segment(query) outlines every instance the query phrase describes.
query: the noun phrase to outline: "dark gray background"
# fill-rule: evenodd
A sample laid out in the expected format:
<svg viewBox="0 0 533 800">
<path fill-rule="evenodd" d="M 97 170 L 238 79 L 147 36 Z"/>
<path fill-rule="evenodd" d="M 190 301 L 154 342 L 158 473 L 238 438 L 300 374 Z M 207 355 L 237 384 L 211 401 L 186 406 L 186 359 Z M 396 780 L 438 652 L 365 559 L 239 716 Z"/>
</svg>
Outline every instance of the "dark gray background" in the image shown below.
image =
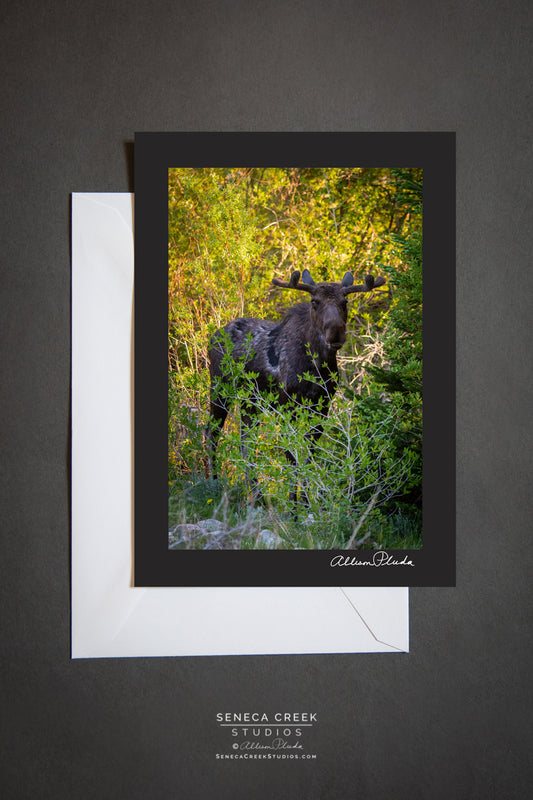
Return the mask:
<svg viewBox="0 0 533 800">
<path fill-rule="evenodd" d="M 531 63 L 532 5 L 528 2 L 325 2 L 204 2 L 31 2 L 3 0 L 0 41 L 2 108 L 2 439 L 2 650 L 3 704 L 2 791 L 5 798 L 289 798 L 293 799 L 376 798 L 525 798 L 531 781 L 529 729 L 529 640 L 532 506 L 530 480 L 532 369 L 530 331 L 531 266 Z M 69 661 L 69 398 L 70 340 L 69 192 L 76 191 L 129 191 L 132 185 L 125 142 L 140 130 L 457 131 L 458 437 L 458 588 L 411 591 L 411 654 Z M 216 711 L 289 709 L 318 711 L 315 763 L 214 762 Z"/>
</svg>

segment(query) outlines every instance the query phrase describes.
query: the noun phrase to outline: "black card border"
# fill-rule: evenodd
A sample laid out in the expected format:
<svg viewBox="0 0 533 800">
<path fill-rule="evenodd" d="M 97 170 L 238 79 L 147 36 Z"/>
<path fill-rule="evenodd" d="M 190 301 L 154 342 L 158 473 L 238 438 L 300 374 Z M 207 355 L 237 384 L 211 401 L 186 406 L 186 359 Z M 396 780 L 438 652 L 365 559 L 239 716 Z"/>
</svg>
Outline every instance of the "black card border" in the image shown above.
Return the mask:
<svg viewBox="0 0 533 800">
<path fill-rule="evenodd" d="M 353 133 L 135 133 L 135 326 L 134 519 L 135 533 L 134 586 L 455 586 L 455 132 Z M 424 171 L 424 513 L 422 550 L 387 551 L 391 564 L 331 567 L 332 551 L 169 551 L 167 523 L 167 301 L 168 167 L 207 166 L 345 166 L 422 167 Z M 362 562 L 373 559 L 373 551 L 346 551 L 342 553 Z"/>
</svg>

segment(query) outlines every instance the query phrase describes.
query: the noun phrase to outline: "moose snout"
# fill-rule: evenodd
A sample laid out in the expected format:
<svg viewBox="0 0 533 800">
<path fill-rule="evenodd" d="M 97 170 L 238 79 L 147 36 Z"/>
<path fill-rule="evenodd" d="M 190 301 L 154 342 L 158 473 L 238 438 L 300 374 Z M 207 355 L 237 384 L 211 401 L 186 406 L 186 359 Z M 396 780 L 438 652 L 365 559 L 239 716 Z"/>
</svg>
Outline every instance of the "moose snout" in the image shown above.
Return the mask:
<svg viewBox="0 0 533 800">
<path fill-rule="evenodd" d="M 325 339 L 328 345 L 333 349 L 340 349 L 345 342 L 346 338 L 346 325 L 342 323 L 343 324 L 335 324 L 327 325 L 324 330 Z"/>
</svg>

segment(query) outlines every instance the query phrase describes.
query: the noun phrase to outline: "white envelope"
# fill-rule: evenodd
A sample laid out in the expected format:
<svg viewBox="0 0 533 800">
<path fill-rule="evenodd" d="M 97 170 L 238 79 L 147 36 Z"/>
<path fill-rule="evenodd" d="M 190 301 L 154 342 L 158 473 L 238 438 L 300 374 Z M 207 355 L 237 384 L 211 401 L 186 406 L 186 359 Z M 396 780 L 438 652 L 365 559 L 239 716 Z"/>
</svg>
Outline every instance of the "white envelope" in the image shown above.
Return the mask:
<svg viewBox="0 0 533 800">
<path fill-rule="evenodd" d="M 408 652 L 408 588 L 132 588 L 133 519 L 132 470 L 133 404 L 133 194 L 76 193 L 72 195 L 72 658 L 158 656 L 384 652 Z"/>
</svg>

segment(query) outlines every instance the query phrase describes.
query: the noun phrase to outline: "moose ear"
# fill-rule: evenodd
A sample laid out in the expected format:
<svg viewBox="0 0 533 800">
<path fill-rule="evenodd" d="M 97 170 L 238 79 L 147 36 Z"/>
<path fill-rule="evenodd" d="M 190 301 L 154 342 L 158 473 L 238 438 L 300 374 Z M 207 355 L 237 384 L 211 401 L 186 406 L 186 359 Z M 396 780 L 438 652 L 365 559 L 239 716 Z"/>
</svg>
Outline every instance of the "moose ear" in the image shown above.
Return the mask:
<svg viewBox="0 0 533 800">
<path fill-rule="evenodd" d="M 342 280 L 341 285 L 342 286 L 347 287 L 345 286 L 350 286 L 352 285 L 354 280 L 353 275 L 351 272 L 346 272 Z"/>
<path fill-rule="evenodd" d="M 315 285 L 315 281 L 312 278 L 308 269 L 303 270 L 302 278 L 302 282 L 307 283 L 305 284 Z"/>
</svg>

